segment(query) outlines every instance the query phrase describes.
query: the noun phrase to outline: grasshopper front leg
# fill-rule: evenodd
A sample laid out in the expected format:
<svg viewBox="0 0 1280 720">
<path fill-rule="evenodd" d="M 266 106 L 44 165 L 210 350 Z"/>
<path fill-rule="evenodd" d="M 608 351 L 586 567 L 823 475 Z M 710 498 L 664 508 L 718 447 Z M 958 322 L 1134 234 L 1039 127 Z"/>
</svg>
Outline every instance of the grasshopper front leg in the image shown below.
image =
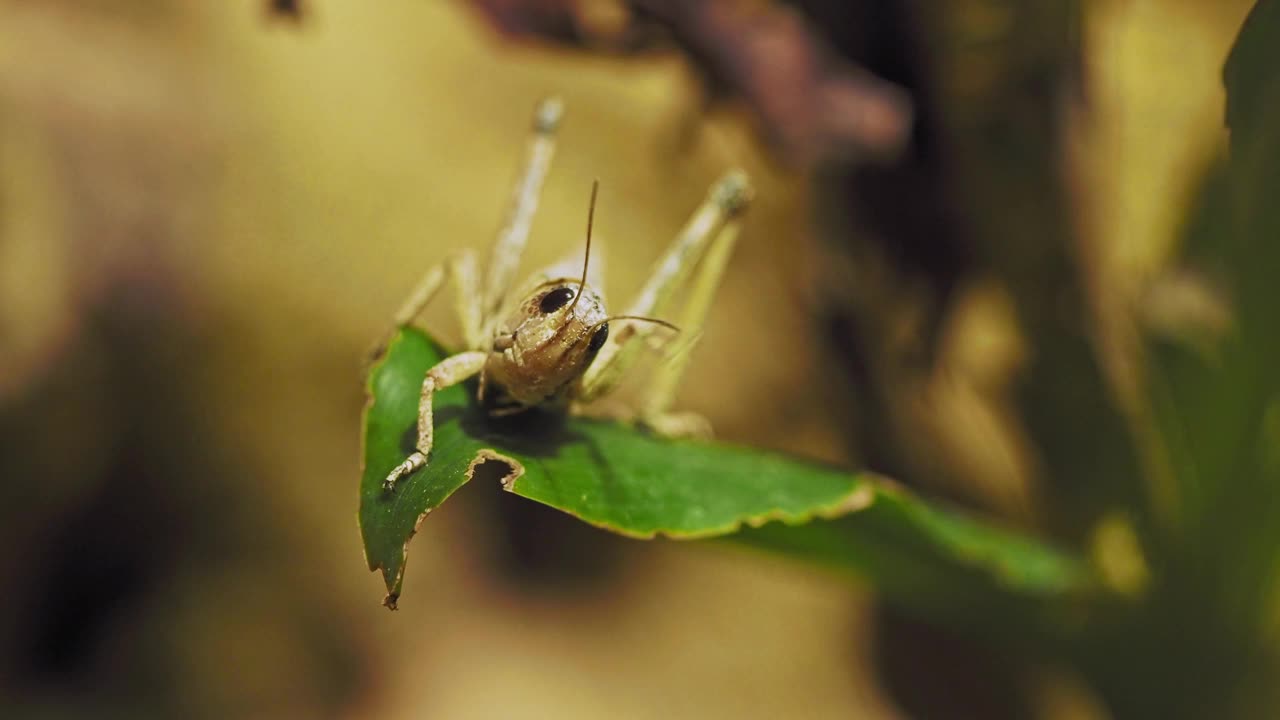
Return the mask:
<svg viewBox="0 0 1280 720">
<path fill-rule="evenodd" d="M 415 451 L 389 473 L 383 484 L 383 492 L 391 492 L 401 478 L 412 474 L 426 465 L 433 443 L 433 396 L 436 391 L 458 384 L 477 374 L 483 369 L 487 356 L 484 351 L 468 351 L 451 356 L 441 361 L 428 371 L 423 381 L 420 397 L 418 420 L 418 434 Z"/>
</svg>

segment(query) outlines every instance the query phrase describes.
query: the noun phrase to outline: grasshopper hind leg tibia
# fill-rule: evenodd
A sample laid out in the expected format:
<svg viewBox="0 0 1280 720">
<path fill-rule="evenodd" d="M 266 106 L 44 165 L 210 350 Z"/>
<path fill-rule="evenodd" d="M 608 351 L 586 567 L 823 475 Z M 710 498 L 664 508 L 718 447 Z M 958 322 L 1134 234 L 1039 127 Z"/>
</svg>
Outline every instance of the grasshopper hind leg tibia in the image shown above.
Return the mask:
<svg viewBox="0 0 1280 720">
<path fill-rule="evenodd" d="M 443 263 L 428 270 L 395 315 L 396 328 L 411 326 L 448 280 L 452 280 L 456 291 L 455 306 L 467 351 L 445 359 L 429 370 L 423 381 L 419 406 L 416 450 L 389 472 L 383 483 L 384 492 L 391 492 L 399 481 L 424 467 L 428 462 L 433 440 L 432 400 L 435 391 L 461 382 L 481 372 L 486 358 L 486 346 L 492 343 L 493 323 L 510 285 L 529 236 L 531 225 L 555 148 L 555 137 L 564 109 L 559 99 L 553 97 L 542 100 L 536 108 L 522 163 L 517 175 L 506 217 L 498 232 L 488 260 L 487 273 L 482 276 L 476 254 L 470 250 L 462 250 L 452 255 Z"/>
<path fill-rule="evenodd" d="M 647 387 L 636 416 L 638 423 L 661 435 L 705 437 L 709 434 L 709 423 L 688 413 L 669 414 L 678 384 L 687 367 L 691 352 L 698 338 L 733 250 L 739 230 L 739 219 L 754 195 L 746 174 L 735 170 L 725 174 L 711 188 L 704 200 L 656 264 L 653 272 L 626 311 L 627 316 L 669 317 L 681 330 L 681 337 L 673 343 L 662 343 L 662 357 Z M 638 359 L 645 343 L 635 343 L 636 339 L 646 340 L 663 328 L 653 325 L 634 325 L 620 341 L 605 346 L 584 379 L 582 401 L 587 402 L 610 393 Z M 674 298 L 682 294 L 684 298 L 679 307 L 674 307 Z"/>
</svg>

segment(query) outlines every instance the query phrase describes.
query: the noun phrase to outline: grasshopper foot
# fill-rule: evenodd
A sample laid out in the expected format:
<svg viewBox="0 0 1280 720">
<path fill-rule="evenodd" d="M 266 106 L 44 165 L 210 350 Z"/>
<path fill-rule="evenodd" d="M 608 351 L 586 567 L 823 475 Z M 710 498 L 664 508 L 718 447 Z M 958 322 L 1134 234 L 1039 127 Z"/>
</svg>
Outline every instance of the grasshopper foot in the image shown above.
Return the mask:
<svg viewBox="0 0 1280 720">
<path fill-rule="evenodd" d="M 687 439 L 710 440 L 713 436 L 712 426 L 706 418 L 698 414 L 690 412 L 678 412 L 649 415 L 639 418 L 638 424 L 658 436 L 671 439 Z"/>
<path fill-rule="evenodd" d="M 415 451 L 407 458 L 390 472 L 382 485 L 383 493 L 391 493 L 400 479 L 413 473 L 425 466 L 428 459 L 420 452 Z"/>
</svg>

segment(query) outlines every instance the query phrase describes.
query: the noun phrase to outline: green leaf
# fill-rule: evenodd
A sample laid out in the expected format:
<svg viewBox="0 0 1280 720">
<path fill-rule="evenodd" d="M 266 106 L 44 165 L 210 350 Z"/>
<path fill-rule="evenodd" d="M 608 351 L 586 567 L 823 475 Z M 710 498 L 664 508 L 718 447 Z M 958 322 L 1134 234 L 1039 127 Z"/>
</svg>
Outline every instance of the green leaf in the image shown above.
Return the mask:
<svg viewBox="0 0 1280 720">
<path fill-rule="evenodd" d="M 1146 545 L 1155 572 L 1151 590 L 1138 608 L 1095 636 L 1094 674 L 1116 717 L 1223 716 L 1274 716 L 1275 685 L 1280 652 L 1274 631 L 1280 586 L 1280 456 L 1280 326 L 1276 319 L 1276 277 L 1280 264 L 1280 25 L 1280 1 L 1258 1 L 1245 22 L 1223 70 L 1230 148 L 1209 170 L 1181 235 L 1181 253 L 1169 275 L 1184 288 L 1178 302 L 1147 301 L 1147 393 L 1161 462 L 1152 465 L 1174 482 L 1177 512 L 1169 527 L 1149 529 Z M 1164 656 L 1172 636 L 1177 638 L 1177 657 Z M 1141 663 L 1149 672 L 1132 672 Z"/>
<path fill-rule="evenodd" d="M 435 394 L 435 441 L 428 466 L 385 494 L 380 486 L 387 473 L 413 449 L 420 383 L 426 371 L 446 354 L 419 330 L 401 329 L 369 375 L 370 404 L 365 416 L 365 452 L 359 517 L 369 569 L 382 571 L 392 608 L 400 593 L 409 541 L 423 518 L 466 482 L 482 464 L 512 493 L 555 507 L 596 526 L 633 538 L 703 538 L 731 534 L 747 526 L 759 531 L 741 536 L 744 541 L 826 564 L 857 569 L 907 599 L 916 594 L 945 600 L 953 580 L 965 583 L 987 599 L 1002 594 L 1055 596 L 1081 586 L 1084 576 L 1077 562 L 1030 541 L 930 507 L 891 483 L 868 474 L 855 474 L 764 452 L 722 444 L 660 439 L 622 424 L 583 418 L 564 419 L 536 412 L 505 421 L 487 417 L 472 402 L 473 386 L 457 386 Z M 845 522 L 801 524 L 849 515 Z"/>
<path fill-rule="evenodd" d="M 1227 125 L 1233 132 L 1247 135 L 1267 129 L 1262 124 L 1268 113 L 1268 96 L 1275 93 L 1277 81 L 1276 67 L 1280 66 L 1280 46 L 1276 42 L 1280 26 L 1280 3 L 1273 0 L 1260 0 L 1252 9 L 1243 24 L 1223 69 L 1223 80 L 1227 93 L 1225 120 Z"/>
<path fill-rule="evenodd" d="M 1167 324 L 1151 334 L 1148 389 L 1170 472 L 1179 490 L 1182 518 L 1162 550 L 1173 582 L 1198 589 L 1191 597 L 1204 606 L 1186 611 L 1198 618 L 1211 617 L 1227 627 L 1214 629 L 1218 638 L 1230 636 L 1252 644 L 1261 636 L 1257 627 L 1273 618 L 1280 549 L 1280 465 L 1275 448 L 1280 446 L 1280 336 L 1275 311 L 1276 272 L 1280 267 L 1280 70 L 1280 1 L 1258 2 L 1244 24 L 1222 72 L 1227 93 L 1226 120 L 1231 130 L 1230 151 L 1206 176 L 1199 201 L 1183 234 L 1183 273 L 1204 279 L 1210 296 L 1225 309 L 1226 322 L 1207 325 L 1191 314 L 1180 323 Z"/>
<path fill-rule="evenodd" d="M 1223 604 L 1224 615 L 1242 623 L 1241 635 L 1253 634 L 1253 623 L 1269 611 L 1274 570 L 1280 551 L 1280 465 L 1274 460 L 1277 439 L 1273 418 L 1280 416 L 1280 339 L 1275 318 L 1275 276 L 1280 260 L 1280 98 L 1280 2 L 1258 2 L 1244 24 L 1223 72 L 1227 95 L 1226 119 L 1231 130 L 1230 154 L 1207 175 L 1199 202 L 1183 235 L 1183 271 L 1203 278 L 1226 311 L 1227 321 L 1207 331 L 1191 317 L 1181 324 L 1163 327 L 1151 337 L 1149 390 L 1172 474 L 1179 486 L 1184 517 L 1170 549 Z"/>
</svg>

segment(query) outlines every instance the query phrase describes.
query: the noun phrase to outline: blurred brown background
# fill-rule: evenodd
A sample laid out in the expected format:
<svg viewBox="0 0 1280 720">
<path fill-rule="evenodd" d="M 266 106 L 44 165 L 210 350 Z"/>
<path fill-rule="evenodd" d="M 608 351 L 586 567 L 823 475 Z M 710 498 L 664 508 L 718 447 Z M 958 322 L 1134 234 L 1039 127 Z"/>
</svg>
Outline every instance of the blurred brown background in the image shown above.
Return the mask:
<svg viewBox="0 0 1280 720">
<path fill-rule="evenodd" d="M 871 230 L 840 213 L 840 167 L 894 168 L 916 151 L 853 154 L 789 141 L 794 124 L 705 67 L 716 64 L 681 43 L 635 53 L 494 30 L 493 15 L 454 1 L 302 2 L 300 19 L 268 13 L 268 4 L 0 0 L 0 608 L 0 712 L 8 717 L 182 715 L 205 717 L 906 717 L 875 660 L 870 595 L 842 579 L 715 544 L 617 541 L 487 488 L 470 487 L 422 526 L 399 614 L 382 610 L 380 580 L 365 570 L 355 525 L 362 359 L 422 270 L 457 246 L 485 247 L 496 230 L 535 99 L 556 92 L 568 105 L 561 141 L 525 262 L 530 269 L 578 248 L 591 178 L 602 181 L 596 221 L 613 302 L 624 300 L 717 174 L 737 164 L 752 173 L 759 195 L 682 392 L 682 406 L 707 414 L 723 439 L 939 480 L 933 491 L 1037 527 L 1045 504 L 1035 465 L 1009 415 L 1006 384 L 1025 353 L 998 275 L 962 258 L 934 267 L 873 249 L 833 257 L 831 236 Z M 1163 259 L 1192 177 L 1221 138 L 1220 64 L 1249 2 L 1098 0 L 1083 5 L 1074 89 L 1062 91 L 1063 148 L 1092 304 L 1125 298 Z M 887 422 L 919 445 L 886 460 L 853 428 L 869 401 L 835 380 L 846 365 L 819 319 L 848 287 L 868 288 L 887 343 L 929 347 L 922 367 L 883 355 L 897 417 Z M 988 56 L 1020 19 L 1004 2 L 902 4 L 950 41 L 931 46 L 932 82 L 953 105 L 913 106 L 917 126 L 1002 82 L 1009 58 Z M 1046 667 L 1033 672 L 1031 708 L 1044 717 L 1097 717 L 1099 705 L 1071 678 Z M 1104 356 L 1124 387 L 1125 339 L 1102 318 Z M 608 38 L 616 3 L 580 3 L 582 16 Z M 456 339 L 446 301 L 431 309 L 427 324 Z M 839 27 L 813 23 L 813 37 L 840 48 Z"/>
</svg>

